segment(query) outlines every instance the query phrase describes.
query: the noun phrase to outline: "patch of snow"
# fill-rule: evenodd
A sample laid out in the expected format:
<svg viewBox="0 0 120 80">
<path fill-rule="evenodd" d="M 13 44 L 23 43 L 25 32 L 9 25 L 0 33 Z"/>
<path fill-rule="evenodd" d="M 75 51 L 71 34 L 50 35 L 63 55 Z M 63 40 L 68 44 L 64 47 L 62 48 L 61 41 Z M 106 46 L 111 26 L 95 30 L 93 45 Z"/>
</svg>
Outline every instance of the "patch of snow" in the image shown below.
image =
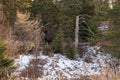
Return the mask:
<svg viewBox="0 0 120 80">
<path fill-rule="evenodd" d="M 19 66 L 17 70 L 17 71 L 21 71 L 25 69 L 27 68 L 25 67 L 28 67 L 31 60 L 35 58 L 34 57 L 33 55 L 20 55 L 18 59 L 15 59 L 15 65 Z"/>
<path fill-rule="evenodd" d="M 94 47 L 87 46 L 87 51 L 83 57 L 84 58 L 80 58 L 76 60 L 71 60 L 67 58 L 67 57 L 60 54 L 54 54 L 54 56 L 52 57 L 46 56 L 41 53 L 43 52 L 40 52 L 40 54 L 37 58 L 41 60 L 45 60 L 46 62 L 47 63 L 43 65 L 43 76 L 37 79 L 38 80 L 54 80 L 56 78 L 62 77 L 62 78 L 64 77 L 69 79 L 74 78 L 80 78 L 80 75 L 88 76 L 95 75 L 99 75 L 101 72 L 103 68 L 108 67 L 108 64 L 105 62 L 109 62 L 112 57 L 110 56 L 112 55 L 106 54 L 99 54 L 98 51 L 100 48 L 100 46 L 92 46 Z M 23 70 L 28 66 L 29 66 L 30 61 L 33 59 L 35 59 L 35 56 L 31 55 L 19 55 L 21 56 L 17 59 L 15 59 L 15 64 L 19 65 L 18 70 L 18 71 L 22 71 Z M 86 56 L 88 56 L 92 58 L 90 63 L 86 62 L 85 61 Z M 96 56 L 93 55 L 95 54 Z"/>
<path fill-rule="evenodd" d="M 103 26 L 99 26 L 98 29 L 99 30 L 104 31 L 107 30 L 105 31 L 109 30 L 109 26 L 107 25 L 101 25 Z"/>
</svg>

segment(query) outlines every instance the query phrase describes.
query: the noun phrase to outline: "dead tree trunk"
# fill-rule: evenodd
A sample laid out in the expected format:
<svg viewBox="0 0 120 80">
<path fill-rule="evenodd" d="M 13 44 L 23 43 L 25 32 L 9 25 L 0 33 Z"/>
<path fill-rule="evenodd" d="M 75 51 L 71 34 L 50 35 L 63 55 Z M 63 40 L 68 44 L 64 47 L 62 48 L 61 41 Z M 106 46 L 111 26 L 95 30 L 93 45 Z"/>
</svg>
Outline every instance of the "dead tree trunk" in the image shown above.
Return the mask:
<svg viewBox="0 0 120 80">
<path fill-rule="evenodd" d="M 79 16 L 76 16 L 76 21 L 75 34 L 75 46 L 76 50 L 78 50 L 79 38 Z"/>
</svg>

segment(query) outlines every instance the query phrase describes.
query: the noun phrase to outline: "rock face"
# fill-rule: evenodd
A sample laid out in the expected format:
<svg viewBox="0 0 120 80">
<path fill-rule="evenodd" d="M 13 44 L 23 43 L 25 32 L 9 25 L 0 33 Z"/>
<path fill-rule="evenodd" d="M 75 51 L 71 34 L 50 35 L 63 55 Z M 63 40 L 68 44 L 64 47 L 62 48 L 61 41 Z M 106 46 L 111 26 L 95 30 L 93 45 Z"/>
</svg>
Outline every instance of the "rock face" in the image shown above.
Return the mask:
<svg viewBox="0 0 120 80">
<path fill-rule="evenodd" d="M 14 43 L 11 43 L 16 47 L 16 51 L 13 52 L 16 53 L 28 53 L 34 51 L 39 48 L 42 40 L 42 39 L 40 38 L 44 36 L 40 36 L 44 33 L 42 32 L 41 31 L 41 26 L 39 26 L 40 24 L 38 20 L 29 20 L 30 14 L 28 13 L 20 13 L 18 10 L 17 12 L 17 19 L 15 24 L 14 37 Z"/>
</svg>

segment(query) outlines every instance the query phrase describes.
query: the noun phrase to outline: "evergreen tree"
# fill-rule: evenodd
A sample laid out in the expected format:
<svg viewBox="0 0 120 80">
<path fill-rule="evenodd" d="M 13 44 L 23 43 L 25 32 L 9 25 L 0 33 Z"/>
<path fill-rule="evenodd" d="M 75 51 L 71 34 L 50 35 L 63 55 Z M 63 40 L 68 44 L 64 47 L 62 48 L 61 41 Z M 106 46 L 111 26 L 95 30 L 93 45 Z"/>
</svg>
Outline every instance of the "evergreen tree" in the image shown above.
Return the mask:
<svg viewBox="0 0 120 80">
<path fill-rule="evenodd" d="M 60 28 L 62 27 L 60 27 L 57 32 L 56 35 L 55 39 L 53 41 L 52 48 L 55 53 L 64 53 L 63 48 L 64 43 L 63 45 L 64 39 L 64 34 L 62 29 Z"/>
<path fill-rule="evenodd" d="M 46 34 L 45 37 L 46 42 L 51 42 L 54 38 L 56 31 L 57 33 L 56 27 L 58 26 L 57 15 L 59 11 L 58 10 L 56 6 L 53 2 L 53 0 L 35 0 L 32 5 L 33 6 L 28 9 L 30 11 L 31 15 L 31 19 L 34 19 L 35 17 L 39 17 L 41 21 L 41 23 L 42 23 L 44 27 L 43 28 L 44 33 Z M 49 35 L 50 34 L 52 35 Z"/>
<path fill-rule="evenodd" d="M 117 4 L 115 8 L 115 5 L 114 8 L 110 10 L 110 15 L 109 13 L 110 19 L 110 23 L 112 24 L 111 31 L 109 31 L 106 38 L 110 43 L 112 45 L 108 46 L 108 50 L 110 51 L 110 53 L 114 54 L 112 55 L 120 58 L 120 44 L 119 46 L 120 42 L 120 34 L 119 36 L 120 32 L 120 5 L 118 6 Z"/>
<path fill-rule="evenodd" d="M 6 78 L 14 71 L 15 67 L 14 68 L 13 63 L 14 61 L 7 56 L 6 53 L 6 47 L 5 43 L 1 42 L 0 43 L 0 78 L 5 78 L 6 76 Z"/>
</svg>

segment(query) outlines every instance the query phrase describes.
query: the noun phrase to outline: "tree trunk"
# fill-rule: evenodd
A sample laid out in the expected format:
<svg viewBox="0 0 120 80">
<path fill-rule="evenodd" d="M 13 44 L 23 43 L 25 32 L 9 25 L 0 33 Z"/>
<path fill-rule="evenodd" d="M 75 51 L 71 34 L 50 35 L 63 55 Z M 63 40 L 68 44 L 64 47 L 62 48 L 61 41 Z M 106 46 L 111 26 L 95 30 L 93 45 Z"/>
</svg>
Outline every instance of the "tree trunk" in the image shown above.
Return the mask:
<svg viewBox="0 0 120 80">
<path fill-rule="evenodd" d="M 76 21 L 75 34 L 75 47 L 77 51 L 78 49 L 79 37 L 79 16 L 76 16 Z"/>
</svg>

